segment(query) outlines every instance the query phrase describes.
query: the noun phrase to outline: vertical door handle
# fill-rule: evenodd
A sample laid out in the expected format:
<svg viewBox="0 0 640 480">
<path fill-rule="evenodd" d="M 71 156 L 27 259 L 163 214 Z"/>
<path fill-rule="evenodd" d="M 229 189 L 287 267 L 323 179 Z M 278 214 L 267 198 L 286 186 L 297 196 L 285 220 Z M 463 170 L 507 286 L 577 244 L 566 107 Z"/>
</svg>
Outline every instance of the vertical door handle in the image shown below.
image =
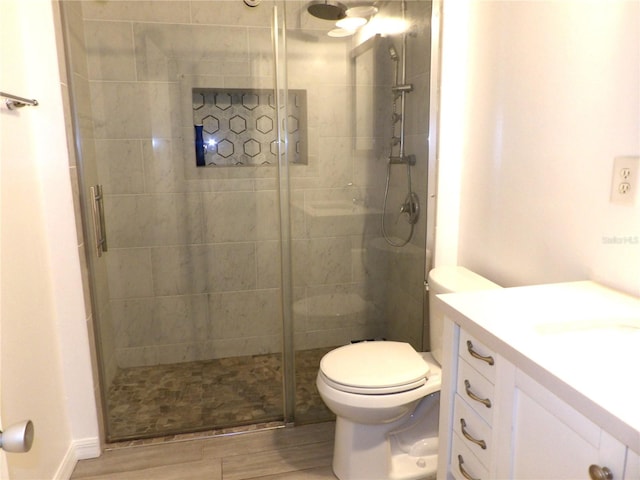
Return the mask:
<svg viewBox="0 0 640 480">
<path fill-rule="evenodd" d="M 92 209 L 94 230 L 96 255 L 101 258 L 103 252 L 107 252 L 107 247 L 106 232 L 104 216 L 104 198 L 101 184 L 90 187 L 92 204 Z"/>
</svg>

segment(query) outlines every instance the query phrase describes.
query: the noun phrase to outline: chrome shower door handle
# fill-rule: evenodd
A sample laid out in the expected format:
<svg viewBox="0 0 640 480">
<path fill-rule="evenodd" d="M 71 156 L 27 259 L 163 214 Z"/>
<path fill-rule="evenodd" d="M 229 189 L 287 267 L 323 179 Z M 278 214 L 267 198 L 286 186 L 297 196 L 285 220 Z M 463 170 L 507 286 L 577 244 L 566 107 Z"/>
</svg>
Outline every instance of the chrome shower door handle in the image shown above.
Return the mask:
<svg viewBox="0 0 640 480">
<path fill-rule="evenodd" d="M 97 185 L 90 187 L 91 194 L 93 221 L 95 241 L 96 256 L 101 257 L 103 253 L 107 251 L 106 228 L 105 228 L 103 195 L 102 186 L 100 185 Z"/>
</svg>

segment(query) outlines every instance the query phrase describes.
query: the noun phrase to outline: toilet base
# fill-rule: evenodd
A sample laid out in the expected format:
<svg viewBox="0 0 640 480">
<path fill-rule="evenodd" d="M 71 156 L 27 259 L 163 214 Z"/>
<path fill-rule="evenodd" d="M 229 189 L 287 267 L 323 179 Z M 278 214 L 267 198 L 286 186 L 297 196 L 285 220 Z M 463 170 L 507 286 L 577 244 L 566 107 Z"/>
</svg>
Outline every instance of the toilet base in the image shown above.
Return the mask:
<svg viewBox="0 0 640 480">
<path fill-rule="evenodd" d="M 337 416 L 333 462 L 333 471 L 340 480 L 426 480 L 435 478 L 437 466 L 437 418 L 434 419 L 439 401 L 439 392 L 423 399 L 412 413 L 390 424 L 374 425 L 358 424 Z"/>
</svg>

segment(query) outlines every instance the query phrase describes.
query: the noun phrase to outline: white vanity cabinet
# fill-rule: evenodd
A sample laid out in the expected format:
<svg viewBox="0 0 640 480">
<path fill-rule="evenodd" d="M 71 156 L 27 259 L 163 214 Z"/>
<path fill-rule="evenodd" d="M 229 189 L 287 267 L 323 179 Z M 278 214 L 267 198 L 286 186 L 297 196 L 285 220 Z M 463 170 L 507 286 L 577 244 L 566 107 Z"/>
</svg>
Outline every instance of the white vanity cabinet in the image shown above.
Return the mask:
<svg viewBox="0 0 640 480">
<path fill-rule="evenodd" d="M 585 417 L 545 388 L 520 371 L 516 369 L 513 393 L 513 412 L 502 412 L 502 428 L 510 428 L 512 432 L 512 445 L 505 445 L 505 453 L 509 452 L 511 463 L 512 478 L 521 480 L 558 479 L 608 479 L 607 474 L 612 479 L 623 479 L 625 464 L 626 447 L 600 427 Z"/>
<path fill-rule="evenodd" d="M 627 452 L 627 456 L 625 470 L 625 480 L 629 480 L 640 479 L 640 454 L 630 449 Z"/>
<path fill-rule="evenodd" d="M 498 353 L 473 337 L 453 322 L 447 321 L 445 325 L 445 345 L 453 345 L 443 356 L 443 383 L 441 397 L 440 438 L 441 446 L 438 479 L 489 480 L 507 478 L 520 480 L 581 479 L 640 479 L 638 457 L 628 456 L 625 445 L 520 370 Z"/>
</svg>

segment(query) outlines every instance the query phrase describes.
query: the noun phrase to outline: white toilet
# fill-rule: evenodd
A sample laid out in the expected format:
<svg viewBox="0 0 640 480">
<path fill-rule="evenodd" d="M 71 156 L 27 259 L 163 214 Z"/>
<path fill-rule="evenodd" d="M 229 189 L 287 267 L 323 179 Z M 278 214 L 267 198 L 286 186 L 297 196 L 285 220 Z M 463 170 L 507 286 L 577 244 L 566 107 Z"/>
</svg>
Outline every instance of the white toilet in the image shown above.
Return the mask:
<svg viewBox="0 0 640 480">
<path fill-rule="evenodd" d="M 439 400 L 441 369 L 443 313 L 434 308 L 430 301 L 430 353 L 418 353 L 407 343 L 388 341 L 361 342 L 340 347 L 326 354 L 321 361 L 316 383 L 320 396 L 331 411 L 336 414 L 336 426 L 333 465 L 333 471 L 340 480 L 399 480 L 435 478 L 437 466 Z M 430 300 L 436 294 L 495 288 L 501 288 L 496 284 L 462 267 L 438 267 L 429 273 Z"/>
</svg>

